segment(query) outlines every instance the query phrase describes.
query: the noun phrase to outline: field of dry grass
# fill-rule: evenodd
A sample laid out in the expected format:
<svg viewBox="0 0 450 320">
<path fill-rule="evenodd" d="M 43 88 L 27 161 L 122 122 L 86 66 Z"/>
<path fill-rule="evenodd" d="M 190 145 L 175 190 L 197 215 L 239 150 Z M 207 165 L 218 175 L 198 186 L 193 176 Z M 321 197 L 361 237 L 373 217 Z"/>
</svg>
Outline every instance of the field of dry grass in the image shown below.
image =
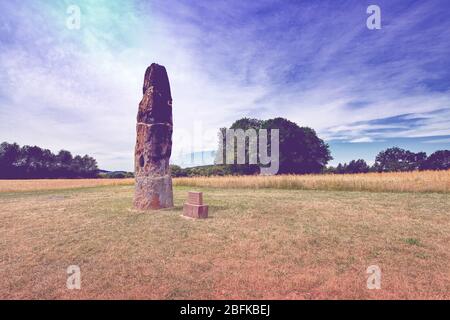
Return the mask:
<svg viewBox="0 0 450 320">
<path fill-rule="evenodd" d="M 238 176 L 190 177 L 173 179 L 173 185 L 178 186 L 232 189 L 241 188 L 260 189 L 264 188 L 298 190 L 360 191 L 387 192 L 437 192 L 446 193 L 450 192 L 450 170 L 448 171 L 433 171 L 390 173 L 377 173 L 342 175 L 291 175 L 269 176 Z M 12 192 L 35 191 L 110 186 L 125 186 L 134 184 L 134 179 L 44 179 L 42 180 L 0 180 L 0 192 Z"/>
<path fill-rule="evenodd" d="M 399 192 L 442 192 L 446 193 L 450 192 L 450 170 L 446 171 L 433 171 L 411 172 L 387 173 L 376 173 L 360 174 L 338 175 L 329 174 L 323 175 L 290 175 L 268 176 L 235 176 L 213 177 L 198 177 L 178 178 L 174 180 L 174 185 L 196 187 L 223 188 L 248 188 L 255 189 L 268 188 L 296 190 L 324 190 L 347 191 Z"/>
<path fill-rule="evenodd" d="M 105 186 L 134 185 L 134 179 L 39 179 L 37 180 L 0 180 L 0 192 L 24 192 L 28 191 L 30 192 L 48 190 L 81 188 Z"/>
<path fill-rule="evenodd" d="M 367 299 L 450 298 L 450 195 L 446 193 L 406 193 L 313 191 L 309 190 L 196 188 L 204 192 L 205 202 L 210 205 L 210 219 L 197 221 L 180 217 L 188 187 L 175 186 L 175 208 L 153 213 L 132 210 L 133 186 L 106 186 L 95 188 L 79 188 L 73 189 L 29 192 L 4 192 L 0 193 L 0 298 L 66 299 L 93 298 L 195 299 L 272 298 L 277 299 L 358 298 Z M 67 290 L 66 285 L 68 265 L 79 265 L 81 269 L 81 290 Z M 366 268 L 377 264 L 382 270 L 381 290 L 368 290 Z M 42 186 L 35 182 L 38 189 Z"/>
</svg>

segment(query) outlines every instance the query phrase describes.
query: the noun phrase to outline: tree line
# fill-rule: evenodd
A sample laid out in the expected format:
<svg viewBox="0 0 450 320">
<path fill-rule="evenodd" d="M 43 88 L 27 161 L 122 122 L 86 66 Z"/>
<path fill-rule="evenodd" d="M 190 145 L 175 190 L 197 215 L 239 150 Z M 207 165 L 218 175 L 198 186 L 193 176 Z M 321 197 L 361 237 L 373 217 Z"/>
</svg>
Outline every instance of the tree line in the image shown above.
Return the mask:
<svg viewBox="0 0 450 320">
<path fill-rule="evenodd" d="M 3 142 L 0 146 L 0 179 L 22 179 L 55 178 L 96 178 L 99 172 L 96 160 L 88 155 L 82 156 L 77 155 L 73 156 L 70 151 L 62 150 L 54 155 L 50 150 L 41 148 L 37 146 L 30 146 L 26 145 L 21 147 L 16 143 L 11 143 Z"/>
<path fill-rule="evenodd" d="M 328 162 L 333 159 L 328 144 L 318 137 L 313 129 L 299 126 L 295 123 L 283 118 L 277 118 L 266 120 L 243 118 L 234 122 L 229 129 L 240 129 L 244 130 L 253 129 L 279 129 L 279 145 L 280 163 L 279 174 L 297 174 L 330 173 L 340 174 L 353 173 L 382 172 L 394 172 L 424 170 L 450 170 L 450 150 L 440 150 L 433 153 L 429 156 L 424 152 L 416 153 L 396 147 L 389 148 L 380 152 L 376 157 L 374 164 L 370 167 L 364 159 L 353 160 L 348 163 L 339 164 L 335 167 L 327 166 Z M 206 166 L 184 170 L 176 167 L 176 172 L 179 176 L 204 175 L 253 174 L 259 173 L 259 165 L 243 164 L 245 165 L 231 164 L 212 167 Z M 218 152 L 225 152 L 224 132 L 227 128 L 221 128 Z M 247 149 L 246 157 L 250 156 Z"/>
<path fill-rule="evenodd" d="M 353 160 L 348 163 L 343 164 L 339 163 L 336 167 L 329 167 L 324 170 L 327 173 L 345 174 L 375 172 L 398 172 L 432 170 L 446 170 L 450 169 L 450 150 L 439 150 L 433 153 L 429 156 L 424 152 L 415 153 L 398 147 L 392 147 L 378 153 L 372 166 L 369 166 L 363 159 Z"/>
<path fill-rule="evenodd" d="M 372 166 L 368 165 L 364 159 L 353 160 L 348 163 L 339 164 L 335 167 L 327 166 L 328 162 L 333 159 L 328 144 L 318 137 L 313 129 L 299 126 L 295 123 L 283 118 L 277 118 L 266 120 L 244 118 L 234 122 L 229 129 L 253 129 L 257 131 L 261 129 L 279 129 L 279 169 L 278 174 L 297 174 L 328 173 L 343 174 L 377 172 L 394 172 L 424 170 L 450 170 L 450 150 L 439 150 L 428 156 L 424 151 L 416 153 L 396 147 L 389 148 L 378 153 Z M 63 150 L 54 155 L 49 149 L 43 149 L 37 146 L 26 146 L 21 147 L 15 143 L 3 142 L 0 146 L 0 179 L 69 178 L 94 178 L 98 177 L 113 178 L 132 177 L 132 173 L 120 172 L 100 172 L 95 159 L 87 155 L 83 156 L 73 156 L 69 151 Z M 259 174 L 260 166 L 256 164 L 225 164 L 203 166 L 184 169 L 175 165 L 170 166 L 174 177 L 193 176 L 228 175 L 242 175 Z M 219 147 L 218 152 L 224 152 L 225 141 L 219 141 Z M 250 158 L 246 147 L 246 159 Z M 227 128 L 220 128 L 222 133 Z M 224 139 L 223 133 L 220 139 Z"/>
</svg>

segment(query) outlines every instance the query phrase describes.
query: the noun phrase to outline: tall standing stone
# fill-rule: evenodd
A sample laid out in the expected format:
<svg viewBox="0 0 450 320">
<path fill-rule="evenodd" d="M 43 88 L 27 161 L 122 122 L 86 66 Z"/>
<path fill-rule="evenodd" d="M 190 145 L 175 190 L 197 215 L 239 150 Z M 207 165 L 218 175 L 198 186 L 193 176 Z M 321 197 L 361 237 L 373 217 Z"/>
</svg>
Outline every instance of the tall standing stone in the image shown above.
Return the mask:
<svg viewBox="0 0 450 320">
<path fill-rule="evenodd" d="M 172 100 L 169 82 L 165 67 L 154 63 L 147 68 L 145 73 L 143 89 L 143 97 L 139 105 L 139 109 L 137 117 L 137 135 L 135 151 L 135 195 L 134 202 L 135 208 L 142 210 L 164 208 L 173 206 L 173 197 L 172 184 L 169 161 L 171 155 L 173 122 L 172 121 Z"/>
</svg>

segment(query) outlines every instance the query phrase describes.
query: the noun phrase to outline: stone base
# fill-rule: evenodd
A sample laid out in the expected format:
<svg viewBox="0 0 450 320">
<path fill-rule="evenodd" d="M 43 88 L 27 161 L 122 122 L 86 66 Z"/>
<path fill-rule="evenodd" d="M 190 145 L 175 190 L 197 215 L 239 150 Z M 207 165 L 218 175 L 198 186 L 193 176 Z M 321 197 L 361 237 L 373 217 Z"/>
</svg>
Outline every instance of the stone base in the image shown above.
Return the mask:
<svg viewBox="0 0 450 320">
<path fill-rule="evenodd" d="M 159 177 L 137 176 L 136 179 L 135 190 L 134 207 L 139 210 L 155 210 L 163 208 L 168 208 L 173 207 L 173 201 L 172 180 L 170 174 L 165 176 Z"/>
<path fill-rule="evenodd" d="M 195 218 L 200 218 L 204 219 L 208 217 L 208 206 L 206 205 L 197 205 L 186 203 L 183 208 L 183 215 L 188 217 Z"/>
</svg>

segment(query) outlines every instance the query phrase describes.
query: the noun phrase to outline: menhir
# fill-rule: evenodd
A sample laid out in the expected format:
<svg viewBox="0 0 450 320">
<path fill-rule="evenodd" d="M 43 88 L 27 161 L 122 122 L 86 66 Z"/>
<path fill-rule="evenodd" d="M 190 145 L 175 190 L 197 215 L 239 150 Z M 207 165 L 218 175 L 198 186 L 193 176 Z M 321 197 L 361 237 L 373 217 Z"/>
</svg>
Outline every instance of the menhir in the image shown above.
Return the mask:
<svg viewBox="0 0 450 320">
<path fill-rule="evenodd" d="M 154 63 L 147 68 L 145 73 L 143 89 L 143 97 L 139 105 L 139 109 L 137 117 L 137 134 L 135 152 L 135 191 L 134 204 L 135 208 L 141 210 L 167 208 L 173 206 L 173 199 L 172 182 L 169 164 L 169 160 L 171 155 L 173 123 L 172 120 L 172 100 L 169 81 L 165 67 Z"/>
</svg>

